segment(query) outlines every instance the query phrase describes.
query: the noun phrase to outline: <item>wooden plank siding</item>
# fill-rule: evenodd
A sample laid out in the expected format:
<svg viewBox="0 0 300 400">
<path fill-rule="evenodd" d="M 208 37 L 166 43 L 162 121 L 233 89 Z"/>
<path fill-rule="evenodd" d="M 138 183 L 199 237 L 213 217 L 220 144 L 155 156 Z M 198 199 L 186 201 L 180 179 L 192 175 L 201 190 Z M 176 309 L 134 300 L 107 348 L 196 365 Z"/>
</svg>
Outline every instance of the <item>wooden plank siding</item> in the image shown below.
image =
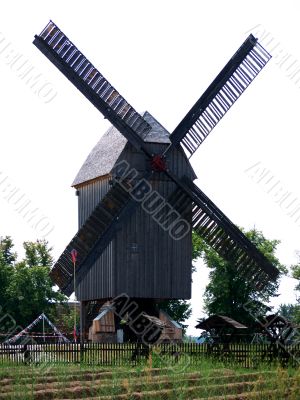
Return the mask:
<svg viewBox="0 0 300 400">
<path fill-rule="evenodd" d="M 84 278 L 77 287 L 77 299 L 81 301 L 112 297 L 114 296 L 113 283 L 113 263 L 114 265 L 113 243 L 111 242 L 100 257 L 99 257 L 94 265 L 88 272 Z M 78 222 L 79 228 L 81 227 L 97 205 L 108 191 L 110 187 L 109 182 L 110 177 L 108 176 L 104 179 L 94 180 L 84 185 L 77 189 L 79 193 L 78 198 Z"/>
<path fill-rule="evenodd" d="M 186 237 L 177 241 L 170 237 L 169 232 L 164 231 L 153 218 L 139 206 L 136 210 L 119 228 L 115 237 L 107 248 L 77 287 L 77 300 L 107 299 L 125 293 L 132 297 L 141 298 L 164 299 L 178 298 L 187 299 L 191 298 L 191 274 L 192 254 L 191 231 Z M 110 188 L 109 182 L 110 176 L 80 184 L 78 201 L 79 228 Z M 167 161 L 170 168 L 178 177 L 185 175 L 194 180 L 195 175 L 187 159 L 182 151 L 174 148 L 168 155 Z M 117 161 L 126 160 L 131 168 L 135 168 L 143 175 L 150 162 L 128 142 Z M 166 199 L 176 189 L 176 185 L 163 173 L 154 173 L 149 180 L 153 189 L 157 191 Z M 148 150 L 156 155 L 166 149 L 166 144 L 147 143 Z"/>
<path fill-rule="evenodd" d="M 92 330 L 93 328 L 93 333 L 114 332 L 115 332 L 115 318 L 114 311 L 109 311 L 99 320 L 94 320 Z"/>
</svg>

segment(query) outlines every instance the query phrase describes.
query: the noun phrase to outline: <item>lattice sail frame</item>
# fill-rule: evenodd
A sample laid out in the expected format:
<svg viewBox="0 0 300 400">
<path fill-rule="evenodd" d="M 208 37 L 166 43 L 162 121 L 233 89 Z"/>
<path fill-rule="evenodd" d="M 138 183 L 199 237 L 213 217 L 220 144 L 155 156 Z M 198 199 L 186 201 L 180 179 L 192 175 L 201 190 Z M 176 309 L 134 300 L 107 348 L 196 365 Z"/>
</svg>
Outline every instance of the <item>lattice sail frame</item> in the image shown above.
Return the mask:
<svg viewBox="0 0 300 400">
<path fill-rule="evenodd" d="M 173 132 L 171 136 L 171 140 L 174 145 L 181 143 L 191 157 L 213 129 L 268 62 L 271 56 L 258 42 L 254 36 L 250 35 L 199 99 Z"/>
<path fill-rule="evenodd" d="M 227 261 L 232 262 L 237 266 L 237 272 L 254 285 L 258 290 L 267 285 L 270 280 L 275 280 L 278 275 L 278 270 L 255 246 L 230 220 L 195 184 L 185 177 L 181 182 L 178 182 L 178 189 L 175 190 L 168 200 L 173 207 L 184 216 L 186 212 L 190 214 L 193 228 L 205 242 Z"/>
<path fill-rule="evenodd" d="M 152 128 L 144 119 L 120 94 L 83 54 L 51 20 L 40 34 L 35 36 L 34 43 L 61 71 L 99 110 L 106 118 L 120 130 L 127 139 L 134 143 L 135 146 L 139 148 L 143 143 L 145 138 Z"/>
</svg>

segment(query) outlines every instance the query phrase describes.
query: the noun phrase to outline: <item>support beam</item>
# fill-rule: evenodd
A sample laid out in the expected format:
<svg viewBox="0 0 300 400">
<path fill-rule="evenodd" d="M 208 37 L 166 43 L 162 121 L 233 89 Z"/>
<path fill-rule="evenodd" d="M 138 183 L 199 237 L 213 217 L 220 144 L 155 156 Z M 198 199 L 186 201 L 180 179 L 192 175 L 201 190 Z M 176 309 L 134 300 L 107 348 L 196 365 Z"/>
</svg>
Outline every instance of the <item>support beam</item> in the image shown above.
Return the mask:
<svg viewBox="0 0 300 400">
<path fill-rule="evenodd" d="M 80 342 L 83 343 L 88 339 L 88 332 L 86 332 L 87 328 L 86 323 L 86 317 L 87 313 L 86 312 L 88 304 L 88 301 L 80 301 Z"/>
</svg>

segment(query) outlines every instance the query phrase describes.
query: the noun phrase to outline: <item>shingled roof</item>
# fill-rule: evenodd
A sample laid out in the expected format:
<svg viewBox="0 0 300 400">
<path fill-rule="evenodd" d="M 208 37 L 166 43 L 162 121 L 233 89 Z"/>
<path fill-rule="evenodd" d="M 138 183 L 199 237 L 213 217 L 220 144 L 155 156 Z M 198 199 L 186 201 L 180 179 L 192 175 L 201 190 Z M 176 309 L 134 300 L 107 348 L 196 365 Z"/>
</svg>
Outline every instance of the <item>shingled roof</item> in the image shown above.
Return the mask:
<svg viewBox="0 0 300 400">
<path fill-rule="evenodd" d="M 110 173 L 113 167 L 121 153 L 126 146 L 127 140 L 113 125 L 104 134 L 90 153 L 78 173 L 71 186 L 76 186 L 80 184 Z M 145 142 L 170 144 L 169 136 L 169 132 L 147 111 L 143 113 L 144 119 L 152 126 L 152 130 L 147 135 Z"/>
<path fill-rule="evenodd" d="M 248 328 L 244 325 L 233 319 L 226 316 L 218 315 L 214 315 L 197 324 L 196 327 L 197 328 L 205 330 L 216 329 L 225 327 L 229 327 L 237 329 L 246 329 Z"/>
</svg>

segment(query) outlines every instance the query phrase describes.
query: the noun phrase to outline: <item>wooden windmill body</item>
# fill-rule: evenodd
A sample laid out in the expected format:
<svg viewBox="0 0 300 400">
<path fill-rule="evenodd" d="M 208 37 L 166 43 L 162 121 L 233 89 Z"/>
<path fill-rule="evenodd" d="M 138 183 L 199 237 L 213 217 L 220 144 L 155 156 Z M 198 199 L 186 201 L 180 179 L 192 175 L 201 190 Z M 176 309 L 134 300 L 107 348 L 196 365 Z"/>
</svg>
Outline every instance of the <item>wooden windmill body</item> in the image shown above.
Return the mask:
<svg viewBox="0 0 300 400">
<path fill-rule="evenodd" d="M 191 228 L 179 241 L 170 234 L 170 228 L 174 220 L 166 218 L 166 214 L 160 211 L 163 205 L 159 198 L 158 194 L 165 199 L 174 191 L 175 185 L 171 180 L 158 173 L 152 172 L 148 179 L 153 191 L 148 203 L 141 202 L 136 210 L 130 216 L 125 224 L 120 224 L 115 236 L 78 285 L 76 289 L 76 296 L 82 305 L 82 312 L 88 312 L 91 303 L 95 305 L 95 313 L 108 301 L 123 293 L 127 295 L 149 313 L 158 317 L 161 311 L 156 306 L 160 301 L 172 299 L 189 299 L 191 295 L 191 273 L 192 261 Z M 78 198 L 78 217 L 79 229 L 82 227 L 97 205 L 105 196 L 110 189 L 118 173 L 118 166 L 125 161 L 131 170 L 143 175 L 149 167 L 142 153 L 138 151 L 112 126 L 101 138 L 92 151 L 78 173 L 72 185 L 76 190 Z M 169 133 L 146 111 L 143 116 L 148 123 L 153 127 L 152 135 L 148 138 L 146 146 L 152 153 L 163 152 L 170 143 Z M 180 149 L 174 149 L 168 158 L 177 174 L 181 176 L 187 175 L 190 179 L 195 179 L 195 174 L 184 152 Z M 96 326 L 93 338 L 99 338 L 113 341 L 118 338 L 110 332 L 105 335 L 97 335 L 101 330 Z M 133 179 L 129 176 L 132 185 L 138 183 L 138 177 Z M 112 324 L 112 314 L 110 314 L 108 324 Z M 86 333 L 88 327 L 83 327 Z M 87 321 L 88 326 L 92 321 Z"/>
<path fill-rule="evenodd" d="M 41 51 L 112 124 L 90 154 L 80 170 L 73 184 L 78 194 L 79 229 L 52 269 L 51 276 L 62 292 L 69 296 L 74 290 L 74 269 L 69 255 L 74 248 L 78 255 L 78 265 L 76 273 L 76 294 L 81 303 L 81 331 L 82 339 L 86 338 L 87 329 L 96 315 L 105 318 L 116 323 L 108 331 L 116 330 L 121 323 L 130 319 L 119 301 L 122 295 L 135 304 L 142 316 L 138 326 L 146 328 L 149 321 L 160 328 L 162 324 L 158 318 L 166 320 L 165 314 L 162 318 L 156 305 L 159 301 L 169 299 L 189 299 L 191 295 L 192 230 L 198 233 L 206 243 L 225 259 L 236 265 L 237 273 L 245 278 L 259 290 L 278 277 L 279 272 L 256 248 L 247 238 L 193 182 L 196 176 L 186 156 L 192 156 L 209 134 L 270 59 L 269 55 L 251 34 L 170 135 L 148 112 L 140 115 L 103 76 L 51 20 L 40 34 L 35 36 L 34 43 Z"/>
<path fill-rule="evenodd" d="M 154 206 L 150 214 L 141 203 L 125 224 L 121 224 L 114 238 L 79 284 L 77 290 L 77 296 L 80 301 L 112 298 L 123 292 L 134 298 L 163 299 L 189 299 L 191 295 L 191 252 L 191 229 L 179 243 L 170 236 L 169 231 L 162 228 L 155 218 L 155 214 L 159 216 L 159 207 Z M 91 153 L 79 172 L 73 184 L 77 190 L 79 223 L 79 229 L 109 190 L 115 174 L 115 165 L 125 160 L 131 168 L 143 174 L 147 168 L 143 154 L 138 152 L 134 148 L 113 126 L 105 133 Z M 147 144 L 150 151 L 163 151 L 169 143 L 169 135 L 153 118 L 148 112 L 143 115 L 149 123 L 157 124 L 157 131 Z M 160 174 L 153 173 L 148 180 L 154 190 L 166 198 L 174 191 L 175 184 Z M 175 149 L 170 157 L 179 176 L 187 175 L 194 180 L 195 175 L 185 155 L 182 151 Z"/>
</svg>

